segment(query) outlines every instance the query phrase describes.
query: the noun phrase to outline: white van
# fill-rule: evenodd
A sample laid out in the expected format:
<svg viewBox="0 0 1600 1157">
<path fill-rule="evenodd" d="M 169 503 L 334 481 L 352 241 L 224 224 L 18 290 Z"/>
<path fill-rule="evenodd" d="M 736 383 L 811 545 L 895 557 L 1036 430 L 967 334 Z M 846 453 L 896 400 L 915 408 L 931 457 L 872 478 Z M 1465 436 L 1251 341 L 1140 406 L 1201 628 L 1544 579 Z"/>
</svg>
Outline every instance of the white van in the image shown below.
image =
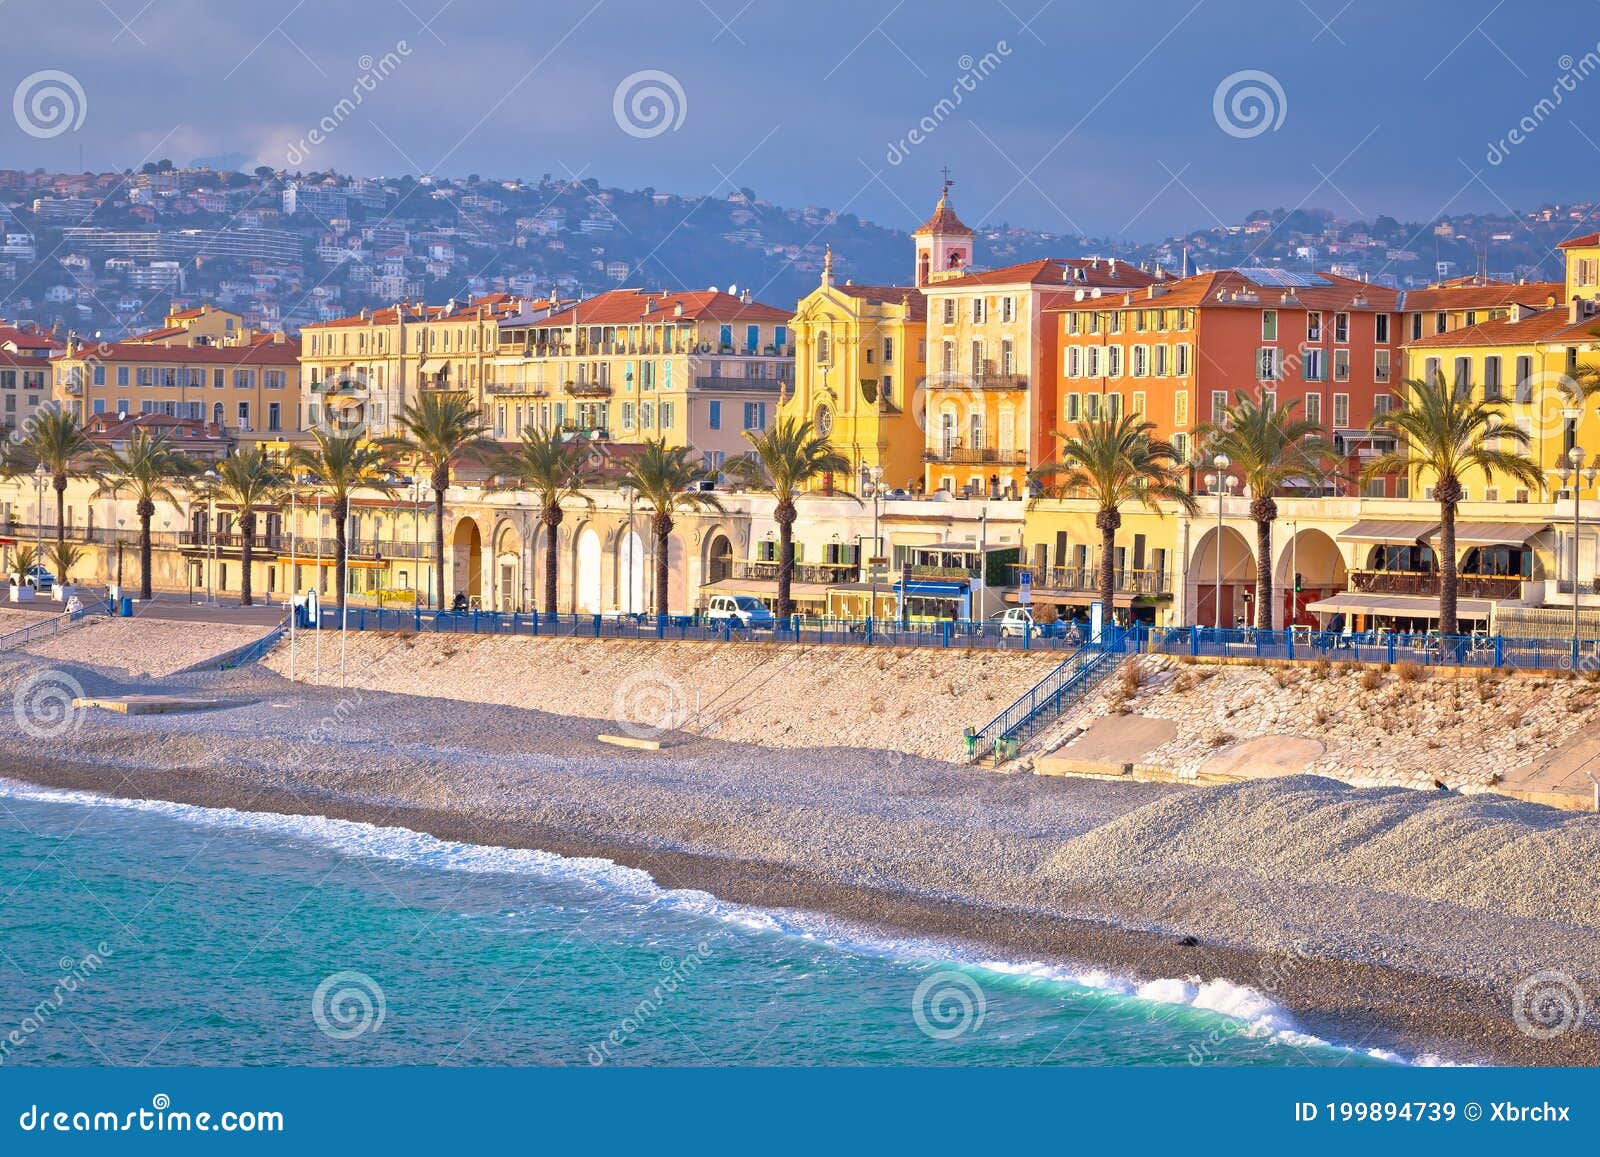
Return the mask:
<svg viewBox="0 0 1600 1157">
<path fill-rule="evenodd" d="M 711 597 L 707 607 L 706 618 L 711 621 L 731 621 L 736 625 L 748 629 L 752 628 L 769 629 L 773 627 L 775 620 L 770 610 L 758 599 L 751 596 L 718 594 Z"/>
</svg>

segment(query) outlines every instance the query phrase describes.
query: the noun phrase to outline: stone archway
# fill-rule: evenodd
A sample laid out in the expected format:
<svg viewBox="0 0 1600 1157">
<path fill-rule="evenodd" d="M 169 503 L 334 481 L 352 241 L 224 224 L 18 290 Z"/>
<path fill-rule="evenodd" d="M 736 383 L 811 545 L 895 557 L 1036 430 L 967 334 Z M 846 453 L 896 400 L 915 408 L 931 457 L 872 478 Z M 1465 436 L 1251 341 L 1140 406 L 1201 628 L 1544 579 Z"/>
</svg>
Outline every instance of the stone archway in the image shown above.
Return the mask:
<svg viewBox="0 0 1600 1157">
<path fill-rule="evenodd" d="M 522 537 L 514 526 L 508 523 L 501 527 L 496 537 L 493 567 L 491 574 L 494 608 L 505 613 L 514 613 L 525 609 L 525 585 L 523 573 Z"/>
<path fill-rule="evenodd" d="M 469 516 L 458 519 L 451 537 L 450 576 L 449 603 L 458 594 L 465 594 L 469 600 L 482 599 L 482 535 L 477 521 Z"/>
<path fill-rule="evenodd" d="M 1187 605 L 1192 608 L 1191 620 L 1195 625 L 1235 627 L 1241 618 L 1253 625 L 1254 619 L 1246 592 L 1253 596 L 1256 578 L 1255 556 L 1244 534 L 1232 525 L 1223 527 L 1221 537 L 1220 616 L 1218 612 L 1218 529 L 1213 525 L 1198 540 L 1187 568 Z"/>
<path fill-rule="evenodd" d="M 708 537 L 705 553 L 704 573 L 706 586 L 732 577 L 733 565 L 733 546 L 727 534 L 719 530 Z"/>
<path fill-rule="evenodd" d="M 1274 571 L 1275 596 L 1274 625 L 1317 625 L 1317 616 L 1305 610 L 1306 605 L 1348 589 L 1348 574 L 1346 564 L 1338 545 L 1328 533 L 1316 528 L 1290 530 L 1288 525 L 1280 520 L 1276 525 L 1283 537 Z M 1301 576 L 1300 591 L 1295 590 L 1295 573 Z"/>
<path fill-rule="evenodd" d="M 574 541 L 574 604 L 576 613 L 600 614 L 604 609 L 602 587 L 602 544 L 599 534 L 592 525 L 585 525 L 578 532 Z"/>
<path fill-rule="evenodd" d="M 618 610 L 625 614 L 643 613 L 648 604 L 648 590 L 650 582 L 650 571 L 644 539 L 638 530 L 625 527 L 619 530 L 615 562 L 616 567 L 615 586 Z"/>
</svg>

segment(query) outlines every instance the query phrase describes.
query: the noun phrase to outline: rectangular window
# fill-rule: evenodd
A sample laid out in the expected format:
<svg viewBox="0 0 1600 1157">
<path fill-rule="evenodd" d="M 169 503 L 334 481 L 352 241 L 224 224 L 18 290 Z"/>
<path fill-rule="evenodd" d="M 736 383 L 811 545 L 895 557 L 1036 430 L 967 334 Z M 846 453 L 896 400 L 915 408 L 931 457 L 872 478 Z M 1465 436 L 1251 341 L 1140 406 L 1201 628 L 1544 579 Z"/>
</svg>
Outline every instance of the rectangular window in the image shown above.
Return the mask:
<svg viewBox="0 0 1600 1157">
<path fill-rule="evenodd" d="M 1334 349 L 1333 360 L 1333 377 L 1335 381 L 1348 381 L 1350 377 L 1350 350 L 1346 348 Z"/>
<path fill-rule="evenodd" d="M 956 318 L 956 300 L 952 297 L 948 297 L 943 300 L 943 319 L 945 325 L 954 325 Z"/>
<path fill-rule="evenodd" d="M 1066 352 L 1066 361 L 1065 372 L 1068 377 L 1075 378 L 1080 376 L 1082 367 L 1080 346 L 1069 346 Z"/>
<path fill-rule="evenodd" d="M 975 324 L 980 324 L 985 321 L 986 311 L 986 302 L 984 298 L 980 296 L 972 298 L 971 321 Z"/>
<path fill-rule="evenodd" d="M 1324 361 L 1325 350 L 1317 349 L 1307 349 L 1304 355 L 1303 364 L 1303 376 L 1305 381 L 1320 381 L 1325 380 L 1326 372 Z"/>
<path fill-rule="evenodd" d="M 1380 383 L 1388 383 L 1391 379 L 1391 351 L 1387 349 L 1379 349 L 1374 351 L 1374 381 Z"/>
<path fill-rule="evenodd" d="M 745 349 L 746 353 L 753 354 L 760 351 L 760 326 L 752 324 L 746 327 Z"/>
<path fill-rule="evenodd" d="M 1085 395 L 1085 419 L 1091 422 L 1099 420 L 1100 415 L 1100 395 L 1092 393 Z"/>
<path fill-rule="evenodd" d="M 1228 395 L 1226 391 L 1214 389 L 1211 393 L 1211 423 L 1218 425 L 1224 424 L 1226 410 L 1228 403 Z"/>
<path fill-rule="evenodd" d="M 1148 346 L 1137 345 L 1132 347 L 1131 352 L 1130 375 L 1137 378 L 1143 378 L 1148 376 Z"/>
<path fill-rule="evenodd" d="M 721 404 L 720 400 L 710 400 L 708 408 L 708 425 L 710 429 L 721 429 Z"/>
<path fill-rule="evenodd" d="M 1308 341 L 1317 342 L 1322 341 L 1322 315 L 1320 311 L 1307 311 L 1306 335 Z"/>
<path fill-rule="evenodd" d="M 766 403 L 744 403 L 744 428 L 748 430 L 764 429 L 766 422 Z"/>
<path fill-rule="evenodd" d="M 1169 347 L 1164 345 L 1153 346 L 1154 377 L 1166 377 L 1169 373 Z"/>
<path fill-rule="evenodd" d="M 1085 375 L 1092 378 L 1099 377 L 1101 373 L 1101 355 L 1103 347 L 1091 346 L 1086 349 L 1086 360 Z"/>
<path fill-rule="evenodd" d="M 670 430 L 673 426 L 674 422 L 674 415 L 675 403 L 672 401 L 663 401 L 660 407 L 662 428 Z"/>
<path fill-rule="evenodd" d="M 1333 396 L 1333 423 L 1335 428 L 1342 429 L 1350 428 L 1350 399 L 1348 394 L 1336 393 Z"/>
<path fill-rule="evenodd" d="M 1131 414 L 1142 419 L 1146 411 L 1146 394 L 1142 391 L 1134 391 L 1131 396 Z"/>
<path fill-rule="evenodd" d="M 894 358 L 894 340 L 891 336 L 883 339 L 882 355 L 884 363 L 887 365 L 892 363 Z"/>
<path fill-rule="evenodd" d="M 942 344 L 942 372 L 948 375 L 955 372 L 955 342 L 946 338 Z"/>
<path fill-rule="evenodd" d="M 1180 343 L 1174 347 L 1175 354 L 1174 375 L 1181 377 L 1187 377 L 1190 372 L 1190 346 L 1186 343 Z"/>
<path fill-rule="evenodd" d="M 1519 356 L 1516 360 L 1515 367 L 1516 371 L 1515 398 L 1516 402 L 1525 404 L 1531 401 L 1533 369 L 1533 360 L 1531 356 Z"/>
<path fill-rule="evenodd" d="M 1068 312 L 1066 315 L 1066 334 L 1075 336 L 1080 333 L 1080 315 L 1075 312 Z"/>
<path fill-rule="evenodd" d="M 1015 374 L 1014 345 L 1010 339 L 1004 339 L 1001 344 L 1001 357 L 1000 374 L 1008 376 Z"/>
<path fill-rule="evenodd" d="M 93 365 L 93 384 L 97 386 L 104 386 L 106 380 L 105 367 L 102 363 Z"/>
<path fill-rule="evenodd" d="M 1279 377 L 1279 350 L 1275 347 L 1262 347 L 1258 351 L 1257 378 L 1263 381 L 1274 381 Z"/>
<path fill-rule="evenodd" d="M 1484 397 L 1488 400 L 1495 400 L 1501 398 L 1502 394 L 1501 360 L 1500 356 L 1490 356 L 1485 358 L 1484 367 Z"/>
<path fill-rule="evenodd" d="M 250 402 L 240 402 L 237 409 L 238 425 L 241 430 L 248 430 L 250 427 Z"/>
<path fill-rule="evenodd" d="M 1276 310 L 1263 310 L 1262 315 L 1261 337 L 1263 341 L 1273 342 L 1277 341 L 1278 315 Z"/>
<path fill-rule="evenodd" d="M 1108 346 L 1107 351 L 1107 375 L 1112 378 L 1120 378 L 1122 374 L 1122 346 Z"/>
<path fill-rule="evenodd" d="M 268 405 L 268 422 L 267 429 L 271 432 L 277 432 L 281 430 L 281 403 L 271 401 Z M 192 403 L 191 408 L 197 407 L 200 403 Z"/>
<path fill-rule="evenodd" d="M 1174 393 L 1174 425 L 1179 428 L 1186 427 L 1189 423 L 1189 417 L 1188 394 L 1186 390 L 1179 390 Z"/>
<path fill-rule="evenodd" d="M 1081 418 L 1081 395 L 1077 393 L 1069 393 L 1066 397 L 1066 420 L 1070 422 L 1078 422 Z"/>
<path fill-rule="evenodd" d="M 1345 344 L 1349 342 L 1350 314 L 1343 312 L 1338 312 L 1335 316 L 1335 330 L 1334 339 L 1336 344 Z"/>
<path fill-rule="evenodd" d="M 1435 314 L 1435 333 L 1439 334 L 1447 332 L 1448 326 L 1448 313 L 1442 311 Z"/>
<path fill-rule="evenodd" d="M 1379 344 L 1387 344 L 1389 340 L 1389 329 L 1390 319 L 1389 315 L 1382 313 L 1375 315 L 1375 341 Z"/>
<path fill-rule="evenodd" d="M 1320 425 L 1322 417 L 1322 395 L 1318 393 L 1306 393 L 1304 400 L 1304 416 L 1307 421 Z"/>
<path fill-rule="evenodd" d="M 1416 341 L 1421 339 L 1423 335 L 1423 323 L 1421 313 L 1412 314 L 1411 337 L 1411 341 Z"/>
<path fill-rule="evenodd" d="M 1011 296 L 1001 297 L 1001 321 L 1007 323 L 1014 321 L 1014 300 Z"/>
<path fill-rule="evenodd" d="M 1462 356 L 1454 360 L 1453 388 L 1457 397 L 1470 397 L 1472 390 L 1472 363 L 1470 358 Z"/>
<path fill-rule="evenodd" d="M 116 385 L 125 387 L 129 385 L 129 367 L 124 365 L 117 366 L 116 381 Z"/>
</svg>

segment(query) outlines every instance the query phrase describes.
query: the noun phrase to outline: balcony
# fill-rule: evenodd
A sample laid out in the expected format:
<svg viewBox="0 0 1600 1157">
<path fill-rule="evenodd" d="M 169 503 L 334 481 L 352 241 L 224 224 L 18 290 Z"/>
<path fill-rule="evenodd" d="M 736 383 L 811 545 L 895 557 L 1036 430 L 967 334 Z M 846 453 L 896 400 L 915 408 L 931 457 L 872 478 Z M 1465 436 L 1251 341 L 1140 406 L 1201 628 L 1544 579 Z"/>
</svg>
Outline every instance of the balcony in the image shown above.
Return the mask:
<svg viewBox="0 0 1600 1157">
<path fill-rule="evenodd" d="M 986 447 L 973 448 L 957 444 L 947 447 L 926 447 L 923 453 L 923 462 L 956 465 L 972 465 L 1027 466 L 1027 453 L 1021 450 L 1002 450 Z"/>
<path fill-rule="evenodd" d="M 1440 575 L 1436 572 L 1388 571 L 1355 571 L 1350 574 L 1351 590 L 1368 593 L 1411 595 L 1436 597 L 1439 593 Z M 1458 597 L 1494 600 L 1521 600 L 1524 580 L 1521 576 L 1465 574 L 1459 574 Z"/>
<path fill-rule="evenodd" d="M 695 389 L 706 390 L 776 392 L 790 381 L 785 378 L 754 378 L 712 375 L 714 376 L 698 376 L 693 379 Z"/>
<path fill-rule="evenodd" d="M 1033 585 L 1037 591 L 1092 593 L 1099 589 L 1100 571 L 1097 565 L 1040 568 L 1020 567 L 1016 569 L 1034 574 Z M 1143 569 L 1123 568 L 1113 572 L 1116 593 L 1136 595 L 1157 595 L 1172 593 L 1166 568 L 1147 568 Z"/>
<path fill-rule="evenodd" d="M 793 568 L 793 581 L 798 582 L 828 584 L 855 581 L 859 568 L 853 563 L 824 564 L 806 563 L 796 563 Z M 737 580 L 776 581 L 780 564 L 775 561 L 732 560 L 730 577 Z"/>
<path fill-rule="evenodd" d="M 994 391 L 1024 391 L 1028 389 L 1029 379 L 1024 375 L 984 372 L 973 378 L 973 383 L 979 390 Z"/>
<path fill-rule="evenodd" d="M 237 533 L 222 533 L 183 531 L 178 533 L 178 544 L 186 550 L 208 550 L 214 547 L 220 550 L 241 550 L 247 537 Z M 277 553 L 287 550 L 289 541 L 288 536 L 256 534 L 250 537 L 252 550 L 267 553 Z"/>
<path fill-rule="evenodd" d="M 491 382 L 484 385 L 484 392 L 489 395 L 512 395 L 534 397 L 548 397 L 549 393 L 547 387 L 541 384 L 532 385 L 504 382 Z"/>
<path fill-rule="evenodd" d="M 612 396 L 613 390 L 609 383 L 585 381 L 569 381 L 564 384 L 563 389 L 568 396 L 576 398 L 608 398 Z"/>
</svg>

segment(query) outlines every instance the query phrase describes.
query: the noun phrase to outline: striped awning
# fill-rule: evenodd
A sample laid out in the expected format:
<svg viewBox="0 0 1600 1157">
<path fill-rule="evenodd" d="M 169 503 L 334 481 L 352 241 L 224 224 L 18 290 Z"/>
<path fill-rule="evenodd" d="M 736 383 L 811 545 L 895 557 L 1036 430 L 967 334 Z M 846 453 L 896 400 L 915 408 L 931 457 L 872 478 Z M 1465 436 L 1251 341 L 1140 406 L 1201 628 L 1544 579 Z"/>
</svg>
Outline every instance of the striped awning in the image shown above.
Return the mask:
<svg viewBox="0 0 1600 1157">
<path fill-rule="evenodd" d="M 1354 524 L 1335 536 L 1340 540 L 1356 542 L 1410 544 L 1419 542 L 1427 535 L 1437 530 L 1439 523 L 1435 521 L 1364 519 Z"/>
<path fill-rule="evenodd" d="M 1458 548 L 1474 546 L 1504 545 L 1517 546 L 1525 545 L 1532 537 L 1551 528 L 1550 522 L 1535 523 L 1519 522 L 1460 522 L 1456 528 L 1456 543 Z M 1431 545 L 1440 528 L 1436 526 L 1423 538 Z"/>
</svg>

